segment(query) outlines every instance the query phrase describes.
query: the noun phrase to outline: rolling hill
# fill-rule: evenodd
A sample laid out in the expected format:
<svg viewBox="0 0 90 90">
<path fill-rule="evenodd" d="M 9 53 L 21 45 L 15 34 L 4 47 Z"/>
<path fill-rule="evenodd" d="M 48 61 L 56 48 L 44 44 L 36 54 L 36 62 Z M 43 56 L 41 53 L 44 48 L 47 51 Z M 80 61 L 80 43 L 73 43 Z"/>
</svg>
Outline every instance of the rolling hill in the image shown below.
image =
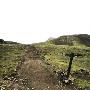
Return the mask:
<svg viewBox="0 0 90 90">
<path fill-rule="evenodd" d="M 2 39 L 0 39 L 0 89 L 5 90 L 16 90 L 14 89 L 23 90 L 65 90 L 90 90 L 90 35 L 84 34 L 80 34 L 78 35 L 69 35 L 61 36 L 57 38 L 52 38 L 44 42 L 33 44 L 27 45 L 9 41 L 5 41 Z M 71 58 L 65 55 L 71 53 L 79 54 L 83 55 L 79 57 L 74 57 L 73 61 L 70 75 L 69 80 L 70 78 L 71 82 L 70 84 L 65 84 L 61 81 L 59 80 L 61 79 L 60 74 L 62 72 L 64 72 L 64 74 L 67 74 L 67 70 L 69 63 L 69 59 Z"/>
<path fill-rule="evenodd" d="M 69 46 L 81 45 L 90 46 L 90 35 L 86 34 L 81 34 L 77 35 L 71 35 L 61 36 L 55 39 L 50 40 L 47 42 L 50 42 L 56 45 L 71 45 Z"/>
<path fill-rule="evenodd" d="M 79 54 L 83 55 L 79 57 L 74 57 L 73 64 L 72 63 L 71 77 L 74 78 L 75 78 L 74 84 L 75 82 L 77 86 L 78 84 L 79 86 L 84 88 L 85 87 L 90 87 L 90 78 L 89 80 L 90 76 L 90 46 L 89 48 L 90 44 L 90 35 L 84 34 L 81 34 L 77 35 L 71 35 L 61 36 L 55 39 L 49 40 L 48 40 L 45 42 L 39 43 L 35 45 L 37 49 L 38 48 L 41 49 L 42 53 L 41 51 L 41 56 L 44 61 L 47 65 L 46 67 L 52 70 L 53 71 L 59 72 L 60 71 L 64 71 L 66 74 L 69 63 L 69 57 L 64 54 L 76 53 L 74 54 Z M 84 74 L 87 73 L 89 74 Z M 78 74 L 75 74 L 76 73 Z"/>
</svg>

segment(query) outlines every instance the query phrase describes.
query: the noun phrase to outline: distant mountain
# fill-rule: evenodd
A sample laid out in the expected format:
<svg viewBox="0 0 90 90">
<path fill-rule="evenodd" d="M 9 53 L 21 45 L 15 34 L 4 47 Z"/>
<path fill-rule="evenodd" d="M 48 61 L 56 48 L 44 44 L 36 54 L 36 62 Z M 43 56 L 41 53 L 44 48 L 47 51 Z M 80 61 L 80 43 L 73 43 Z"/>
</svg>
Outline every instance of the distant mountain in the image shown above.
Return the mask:
<svg viewBox="0 0 90 90">
<path fill-rule="evenodd" d="M 76 35 L 69 35 L 61 36 L 55 39 L 50 40 L 47 42 L 57 45 L 68 45 L 72 46 L 77 45 L 81 45 L 90 46 L 90 35 L 86 34 L 80 34 Z"/>
<path fill-rule="evenodd" d="M 53 40 L 54 38 L 53 37 L 49 37 L 48 40 Z"/>
<path fill-rule="evenodd" d="M 2 39 L 0 39 L 0 44 L 18 44 L 20 43 L 9 41 L 5 41 Z"/>
</svg>

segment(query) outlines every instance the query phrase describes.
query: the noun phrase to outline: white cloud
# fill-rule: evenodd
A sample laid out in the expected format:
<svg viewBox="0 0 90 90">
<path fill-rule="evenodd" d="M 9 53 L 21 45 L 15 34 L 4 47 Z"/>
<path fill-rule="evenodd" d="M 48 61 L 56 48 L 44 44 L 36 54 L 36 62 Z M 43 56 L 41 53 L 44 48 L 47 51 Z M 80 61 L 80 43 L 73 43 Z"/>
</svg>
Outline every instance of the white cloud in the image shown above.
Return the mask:
<svg viewBox="0 0 90 90">
<path fill-rule="evenodd" d="M 0 0 L 0 38 L 5 38 L 3 39 L 10 40 L 25 43 L 31 43 L 35 42 L 44 41 L 48 39 L 50 37 L 57 37 L 61 35 L 68 34 L 72 34 L 85 33 L 90 34 L 90 0 Z"/>
</svg>

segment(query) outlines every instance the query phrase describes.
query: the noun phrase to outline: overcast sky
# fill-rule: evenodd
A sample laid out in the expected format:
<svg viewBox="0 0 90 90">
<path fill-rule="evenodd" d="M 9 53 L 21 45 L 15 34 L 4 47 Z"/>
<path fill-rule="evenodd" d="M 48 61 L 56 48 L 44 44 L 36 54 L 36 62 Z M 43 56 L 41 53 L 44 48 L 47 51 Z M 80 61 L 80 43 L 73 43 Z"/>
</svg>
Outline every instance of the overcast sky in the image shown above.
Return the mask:
<svg viewBox="0 0 90 90">
<path fill-rule="evenodd" d="M 0 0 L 0 38 L 7 40 L 14 41 L 22 43 L 28 43 L 28 44 L 37 42 L 41 42 L 46 40 L 50 37 L 57 37 L 62 35 L 77 34 L 90 34 L 90 0 Z"/>
</svg>

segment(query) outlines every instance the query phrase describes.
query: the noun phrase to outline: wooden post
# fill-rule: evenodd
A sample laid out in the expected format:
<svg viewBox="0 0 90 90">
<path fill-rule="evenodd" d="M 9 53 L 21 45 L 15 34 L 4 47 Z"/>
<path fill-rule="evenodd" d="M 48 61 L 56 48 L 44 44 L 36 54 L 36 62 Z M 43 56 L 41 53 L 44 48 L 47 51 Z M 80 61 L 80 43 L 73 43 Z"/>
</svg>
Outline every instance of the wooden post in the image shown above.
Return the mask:
<svg viewBox="0 0 90 90">
<path fill-rule="evenodd" d="M 71 67 L 74 56 L 74 53 L 72 53 L 69 55 L 70 59 L 70 60 L 67 72 L 67 76 L 66 76 L 68 80 L 71 70 Z"/>
<path fill-rule="evenodd" d="M 74 54 L 76 53 L 70 53 L 72 54 L 67 54 L 65 55 L 70 57 L 70 59 L 69 66 L 68 66 L 66 78 L 68 79 L 71 71 L 72 62 L 74 57 L 76 56 L 79 57 L 77 56 L 82 56 L 82 54 L 77 54 L 79 53 Z"/>
</svg>

